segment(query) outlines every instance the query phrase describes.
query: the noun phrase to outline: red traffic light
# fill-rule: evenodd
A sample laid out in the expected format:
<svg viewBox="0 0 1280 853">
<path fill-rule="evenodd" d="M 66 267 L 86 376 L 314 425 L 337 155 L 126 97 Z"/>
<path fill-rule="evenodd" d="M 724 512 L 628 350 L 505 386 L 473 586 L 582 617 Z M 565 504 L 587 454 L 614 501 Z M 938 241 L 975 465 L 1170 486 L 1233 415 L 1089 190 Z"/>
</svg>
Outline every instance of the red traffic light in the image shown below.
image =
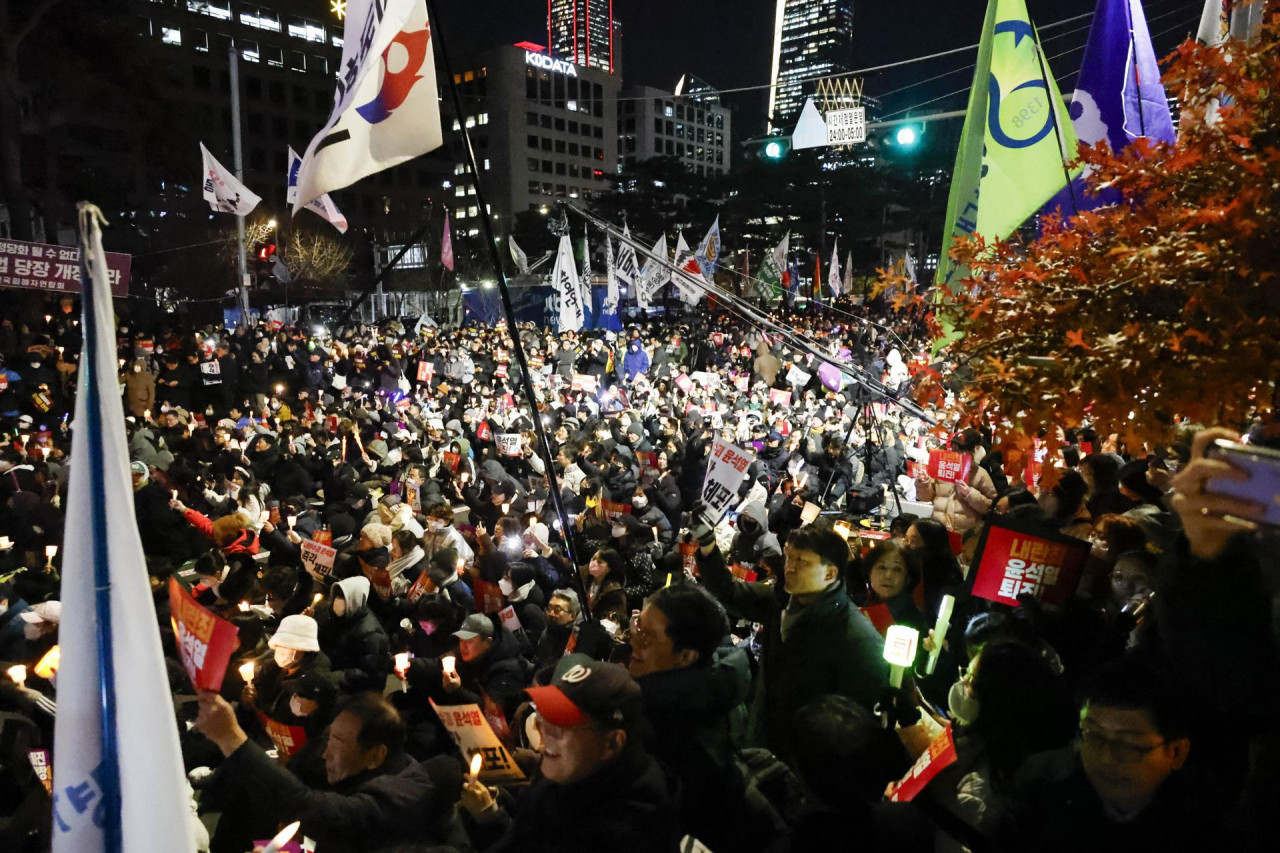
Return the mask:
<svg viewBox="0 0 1280 853">
<path fill-rule="evenodd" d="M 259 248 L 257 256 L 259 260 L 264 262 L 269 261 L 276 252 L 276 244 L 264 244 Z"/>
</svg>

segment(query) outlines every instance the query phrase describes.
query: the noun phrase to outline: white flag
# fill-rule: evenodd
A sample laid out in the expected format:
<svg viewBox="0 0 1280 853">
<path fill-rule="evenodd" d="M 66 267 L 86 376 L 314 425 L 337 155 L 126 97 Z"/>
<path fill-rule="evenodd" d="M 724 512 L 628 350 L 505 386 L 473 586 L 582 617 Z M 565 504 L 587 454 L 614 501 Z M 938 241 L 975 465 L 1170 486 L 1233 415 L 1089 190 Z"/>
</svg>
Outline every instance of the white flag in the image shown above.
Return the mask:
<svg viewBox="0 0 1280 853">
<path fill-rule="evenodd" d="M 841 277 L 838 253 L 838 236 L 833 243 L 833 248 L 828 273 L 828 287 L 830 288 L 833 298 L 842 294 Z"/>
<path fill-rule="evenodd" d="M 904 275 L 911 280 L 913 287 L 917 284 L 917 275 L 914 260 L 908 251 L 904 253 Z"/>
<path fill-rule="evenodd" d="M 230 172 L 223 167 L 200 142 L 203 167 L 202 195 L 213 211 L 247 216 L 262 199 L 246 187 Z"/>
<path fill-rule="evenodd" d="M 846 255 L 845 267 L 843 271 L 842 292 L 845 296 L 851 294 L 852 290 L 852 253 L 850 250 Z"/>
<path fill-rule="evenodd" d="M 634 247 L 628 241 L 620 244 L 615 264 L 615 274 L 621 283 L 634 286 L 638 277 L 639 265 Z M 629 240 L 630 236 L 629 228 L 624 225 L 623 237 Z"/>
<path fill-rule="evenodd" d="M 345 233 L 348 228 L 348 223 L 328 194 L 326 193 L 306 204 L 305 208 L 312 211 L 331 224 L 341 233 Z M 292 147 L 288 147 L 289 166 L 288 171 L 286 197 L 286 204 L 295 204 L 298 194 L 297 182 L 302 161 Z"/>
<path fill-rule="evenodd" d="M 116 335 L 111 295 L 95 206 L 82 204 L 80 216 L 83 351 L 75 413 L 67 513 L 76 523 L 67 525 L 61 586 L 60 665 L 57 673 L 52 850 L 56 853 L 95 853 L 106 850 L 195 851 L 196 843 L 173 706 L 150 586 L 135 517 L 121 397 L 117 391 Z"/>
<path fill-rule="evenodd" d="M 569 235 L 561 237 L 552 274 L 552 285 L 559 297 L 559 331 L 579 331 L 584 324 L 585 318 L 578 273 L 573 255 L 572 243 Z"/>
<path fill-rule="evenodd" d="M 584 223 L 584 233 L 582 245 L 582 267 L 579 279 L 580 285 L 580 297 L 584 307 L 593 305 L 591 285 L 592 273 L 590 262 L 590 251 L 587 228 Z"/>
<path fill-rule="evenodd" d="M 698 260 L 685 241 L 682 232 L 678 232 L 674 266 L 691 277 L 702 278 L 701 267 Z M 701 300 L 702 290 L 684 276 L 672 271 L 671 280 L 680 291 L 683 301 L 689 304 L 696 304 Z"/>
<path fill-rule="evenodd" d="M 667 259 L 668 251 L 665 234 L 657 240 L 650 253 L 653 257 L 647 259 L 640 271 L 635 288 L 638 307 L 646 309 L 668 281 L 664 263 Z M 658 257 L 662 262 L 653 259 Z"/>
<path fill-rule="evenodd" d="M 606 235 L 606 252 L 607 286 L 606 296 L 602 308 L 602 314 L 616 315 L 620 297 L 611 238 Z"/>
<path fill-rule="evenodd" d="M 294 214 L 313 199 L 439 147 L 442 137 L 433 53 L 425 0 L 347 0 L 343 50 L 333 109 L 323 129 L 313 138 L 306 151 L 298 180 L 298 196 L 293 205 Z"/>
<path fill-rule="evenodd" d="M 719 219 L 718 214 L 713 224 L 709 229 L 700 244 L 696 255 L 701 273 L 708 281 L 712 281 L 715 270 L 722 250 L 720 234 Z"/>
<path fill-rule="evenodd" d="M 512 258 L 521 274 L 527 274 L 529 267 L 528 259 L 526 254 L 517 244 L 513 236 L 508 236 L 509 247 Z"/>
</svg>

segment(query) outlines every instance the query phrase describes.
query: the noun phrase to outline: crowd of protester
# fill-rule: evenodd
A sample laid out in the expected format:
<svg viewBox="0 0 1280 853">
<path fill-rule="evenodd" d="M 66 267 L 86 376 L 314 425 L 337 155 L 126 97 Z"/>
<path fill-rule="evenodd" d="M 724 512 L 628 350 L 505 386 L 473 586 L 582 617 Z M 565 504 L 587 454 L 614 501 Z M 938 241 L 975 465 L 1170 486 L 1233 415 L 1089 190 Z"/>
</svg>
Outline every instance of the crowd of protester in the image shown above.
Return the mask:
<svg viewBox="0 0 1280 853">
<path fill-rule="evenodd" d="M 202 850 L 244 853 L 294 819 L 320 852 L 355 851 L 1019 851 L 1263 849 L 1280 780 L 1275 536 L 1250 523 L 1263 509 L 1216 495 L 1205 483 L 1244 475 L 1204 451 L 1226 429 L 1183 430 L 1164 447 L 1131 447 L 1104 425 L 1046 424 L 1037 476 L 1007 468 L 988 428 L 941 410 L 934 425 L 899 406 L 928 350 L 918 323 L 847 305 L 784 318 L 818 350 L 871 381 L 844 380 L 817 358 L 728 314 L 699 313 L 600 333 L 391 323 L 334 328 L 118 326 L 119 363 L 138 527 L 153 588 Z M 0 850 L 45 850 L 51 807 L 28 753 L 51 747 L 57 680 L 34 671 L 58 639 L 60 558 L 70 446 L 79 332 L 67 302 L 12 310 L 0 324 L 0 668 L 25 665 L 25 684 L 0 677 Z M 1051 608 L 1026 595 L 1015 608 L 971 595 L 973 551 L 995 519 L 1092 543 L 1088 565 L 1068 602 Z M 220 691 L 196 691 L 179 662 L 170 610 L 170 579 L 239 631 Z M 439 712 L 474 704 L 529 781 L 491 786 L 473 776 Z M 731 514 L 710 524 L 701 492 L 714 440 L 754 452 Z M 908 803 L 885 796 L 950 726 L 957 758 Z M 883 635 L 896 624 L 920 630 L 920 651 L 899 687 L 892 686 Z M 975 464 L 959 483 L 932 479 L 924 462 L 936 447 L 969 453 Z M 521 341 L 539 401 L 526 400 L 509 330 Z M 545 429 L 564 518 L 558 516 L 534 417 Z M 337 549 L 331 568 L 308 557 L 308 540 Z M 956 603 L 945 635 L 932 631 L 945 596 Z M 943 358 L 932 366 L 960 387 L 964 371 Z M 295 734 L 291 749 L 272 736 L 282 725 Z"/>
</svg>

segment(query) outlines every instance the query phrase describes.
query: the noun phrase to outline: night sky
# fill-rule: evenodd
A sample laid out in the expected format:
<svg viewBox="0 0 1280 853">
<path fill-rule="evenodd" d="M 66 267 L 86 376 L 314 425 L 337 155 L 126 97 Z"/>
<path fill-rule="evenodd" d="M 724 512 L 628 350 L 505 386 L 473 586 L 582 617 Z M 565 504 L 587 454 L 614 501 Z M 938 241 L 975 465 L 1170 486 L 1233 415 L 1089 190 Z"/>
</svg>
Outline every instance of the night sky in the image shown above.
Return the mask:
<svg viewBox="0 0 1280 853">
<path fill-rule="evenodd" d="M 669 89 L 687 71 L 722 89 L 768 83 L 774 8 L 774 0 L 614 0 L 614 15 L 623 25 L 624 75 L 627 81 Z M 983 0 L 881 0 L 855 3 L 855 62 L 859 67 L 900 60 L 977 43 L 986 4 Z M 542 43 L 546 40 L 546 0 L 437 0 L 454 51 L 459 52 L 527 40 Z M 1184 36 L 1194 31 L 1204 0 L 1145 0 L 1157 52 L 1162 57 Z M 971 62 L 974 54 L 961 54 L 867 76 L 865 94 L 875 95 L 960 68 Z M 885 110 L 902 109 L 970 85 L 971 73 L 961 71 L 885 98 Z M 1039 27 L 1092 10 L 1096 0 L 1027 0 L 1030 13 Z M 1087 20 L 1046 31 L 1046 53 L 1050 56 L 1082 46 L 1087 35 Z M 729 101 L 742 113 L 764 113 L 765 95 L 747 94 Z M 1060 80 L 1079 69 L 1080 50 L 1052 62 Z M 936 105 L 945 108 L 963 108 L 963 96 Z"/>
</svg>

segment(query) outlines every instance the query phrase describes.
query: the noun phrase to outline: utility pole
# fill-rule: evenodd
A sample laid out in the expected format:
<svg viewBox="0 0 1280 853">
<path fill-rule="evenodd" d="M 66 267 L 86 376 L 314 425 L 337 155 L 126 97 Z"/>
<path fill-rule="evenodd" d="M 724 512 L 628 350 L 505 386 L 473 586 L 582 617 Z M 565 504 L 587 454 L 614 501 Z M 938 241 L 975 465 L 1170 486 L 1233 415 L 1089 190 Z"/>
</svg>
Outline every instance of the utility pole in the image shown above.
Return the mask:
<svg viewBox="0 0 1280 853">
<path fill-rule="evenodd" d="M 228 49 L 229 69 L 231 96 L 231 111 L 234 173 L 237 180 L 243 183 L 243 162 L 241 132 L 240 89 L 239 85 L 237 48 L 233 42 Z M 242 321 L 247 327 L 250 321 L 249 307 L 248 280 L 245 239 L 245 220 L 242 214 L 237 213 L 237 268 L 239 280 L 238 290 Z"/>
</svg>

